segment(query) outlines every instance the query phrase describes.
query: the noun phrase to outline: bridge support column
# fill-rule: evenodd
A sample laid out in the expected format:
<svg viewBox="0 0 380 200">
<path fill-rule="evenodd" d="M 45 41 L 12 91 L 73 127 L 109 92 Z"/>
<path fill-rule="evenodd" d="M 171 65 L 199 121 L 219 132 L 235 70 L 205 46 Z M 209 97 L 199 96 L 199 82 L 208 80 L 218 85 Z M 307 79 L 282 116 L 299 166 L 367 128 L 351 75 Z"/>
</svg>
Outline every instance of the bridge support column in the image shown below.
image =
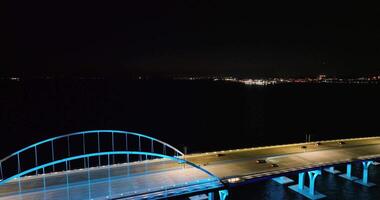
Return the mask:
<svg viewBox="0 0 380 200">
<path fill-rule="evenodd" d="M 229 193 L 228 194 L 228 190 L 219 190 L 219 194 L 220 200 L 226 200 Z"/>
<path fill-rule="evenodd" d="M 373 183 L 369 183 L 368 180 L 368 168 L 372 163 L 373 165 L 373 161 L 364 161 L 362 162 L 363 168 L 363 176 L 361 180 L 358 180 L 354 181 L 365 186 L 370 187 L 376 185 Z"/>
<path fill-rule="evenodd" d="M 214 200 L 214 192 L 209 192 L 208 195 L 208 200 Z"/>
<path fill-rule="evenodd" d="M 305 172 L 303 172 L 299 173 L 299 177 L 298 184 L 290 186 L 288 187 L 292 190 L 310 199 L 318 199 L 323 198 L 326 196 L 315 191 L 315 180 L 317 176 L 321 174 L 321 170 L 314 170 L 308 172 L 309 178 L 309 187 L 306 187 L 304 184 L 304 180 Z"/>
<path fill-rule="evenodd" d="M 299 173 L 298 184 L 298 190 L 302 191 L 304 188 L 304 177 L 305 173 L 303 172 L 301 173 Z"/>
<path fill-rule="evenodd" d="M 324 169 L 324 171 L 325 171 L 332 174 L 337 174 L 341 172 L 339 170 L 335 170 L 334 166 L 330 166 L 330 167 Z"/>
<path fill-rule="evenodd" d="M 309 194 L 311 195 L 315 195 L 315 180 L 317 176 L 321 174 L 321 171 L 319 170 L 315 170 L 317 171 L 310 171 L 308 172 L 309 178 Z"/>
<path fill-rule="evenodd" d="M 346 169 L 346 174 L 344 174 L 338 175 L 341 177 L 347 179 L 351 181 L 357 180 L 358 178 L 351 175 L 352 164 L 350 163 L 348 163 Z"/>
</svg>

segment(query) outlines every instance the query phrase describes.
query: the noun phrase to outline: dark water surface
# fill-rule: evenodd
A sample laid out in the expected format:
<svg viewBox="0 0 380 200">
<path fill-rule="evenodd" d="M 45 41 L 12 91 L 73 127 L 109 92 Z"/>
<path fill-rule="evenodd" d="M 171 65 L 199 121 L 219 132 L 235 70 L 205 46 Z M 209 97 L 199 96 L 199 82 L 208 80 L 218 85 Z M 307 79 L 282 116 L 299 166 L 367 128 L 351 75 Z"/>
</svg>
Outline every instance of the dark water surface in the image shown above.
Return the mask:
<svg viewBox="0 0 380 200">
<path fill-rule="evenodd" d="M 35 80 L 9 81 L 2 80 L 0 84 L 1 91 L 0 100 L 1 148 L 0 156 L 3 157 L 25 146 L 50 137 L 77 131 L 96 129 L 118 129 L 144 133 L 160 139 L 181 149 L 186 145 L 189 152 L 196 152 L 298 142 L 304 141 L 306 133 L 311 133 L 313 140 L 369 136 L 380 135 L 379 115 L 380 85 L 313 84 L 307 85 L 280 85 L 263 87 L 249 86 L 233 83 L 202 81 L 161 81 L 155 80 L 145 81 L 107 80 Z M 380 199 L 378 186 L 371 188 L 366 188 L 330 175 L 324 175 L 317 178 L 317 190 L 327 195 L 329 199 Z M 271 181 L 267 181 L 232 190 L 232 199 L 302 199 L 302 197 Z M 370 171 L 370 179 L 379 184 L 380 171 L 373 166 Z"/>
<path fill-rule="evenodd" d="M 326 195 L 326 200 L 339 200 L 343 199 L 352 200 L 376 200 L 380 199 L 380 166 L 370 166 L 369 171 L 369 181 L 378 185 L 369 188 L 341 178 L 337 175 L 333 175 L 326 172 L 322 172 L 322 175 L 318 176 L 316 180 L 316 191 L 325 195 Z M 237 200 L 252 199 L 283 200 L 305 200 L 308 199 L 294 192 L 287 188 L 289 184 L 285 186 L 269 180 L 265 181 L 243 186 L 244 187 L 233 188 L 231 191 L 231 199 Z M 362 168 L 360 163 L 358 163 L 353 165 L 352 175 L 360 178 L 362 175 Z M 337 167 L 341 172 L 345 172 L 345 166 Z M 297 182 L 299 176 L 289 176 Z M 305 184 L 308 184 L 308 178 L 305 178 Z"/>
</svg>

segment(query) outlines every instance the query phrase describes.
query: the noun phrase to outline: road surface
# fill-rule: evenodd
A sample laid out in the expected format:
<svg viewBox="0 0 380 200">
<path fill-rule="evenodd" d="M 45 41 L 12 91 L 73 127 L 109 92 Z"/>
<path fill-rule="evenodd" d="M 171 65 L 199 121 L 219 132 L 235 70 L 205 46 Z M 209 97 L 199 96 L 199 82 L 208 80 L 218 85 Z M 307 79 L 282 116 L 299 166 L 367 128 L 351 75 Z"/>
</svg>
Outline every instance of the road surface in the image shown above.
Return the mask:
<svg viewBox="0 0 380 200">
<path fill-rule="evenodd" d="M 156 192 L 158 196 L 164 191 L 180 192 L 185 190 L 189 192 L 200 190 L 206 187 L 212 188 L 221 186 L 203 172 L 195 168 L 163 159 L 156 159 L 148 161 L 114 165 L 59 173 L 25 177 L 20 180 L 13 180 L 0 187 L 0 199 L 81 199 L 85 198 L 100 199 L 132 196 L 136 194 L 152 194 Z M 373 137 L 369 138 L 363 138 L 325 141 L 295 144 L 261 147 L 186 155 L 185 159 L 198 165 L 209 171 L 218 177 L 224 182 L 232 181 L 237 179 L 244 180 L 254 179 L 260 177 L 270 177 L 289 172 L 293 172 L 306 169 L 350 162 L 360 160 L 380 158 L 380 137 Z M 256 163 L 258 159 L 266 160 L 266 163 Z M 19 183 L 22 187 L 21 194 L 18 187 Z M 271 165 L 277 164 L 278 168 Z"/>
</svg>

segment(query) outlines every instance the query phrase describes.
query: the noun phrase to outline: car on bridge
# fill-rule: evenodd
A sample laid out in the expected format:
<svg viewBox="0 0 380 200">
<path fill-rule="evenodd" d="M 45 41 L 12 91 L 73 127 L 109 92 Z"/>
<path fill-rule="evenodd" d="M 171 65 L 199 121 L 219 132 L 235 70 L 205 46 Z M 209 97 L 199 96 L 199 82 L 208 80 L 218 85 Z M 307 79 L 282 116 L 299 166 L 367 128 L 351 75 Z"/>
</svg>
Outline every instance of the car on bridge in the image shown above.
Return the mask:
<svg viewBox="0 0 380 200">
<path fill-rule="evenodd" d="M 262 159 L 258 159 L 260 160 L 256 160 L 256 163 L 260 164 L 265 163 L 266 163 L 266 160 Z"/>
</svg>

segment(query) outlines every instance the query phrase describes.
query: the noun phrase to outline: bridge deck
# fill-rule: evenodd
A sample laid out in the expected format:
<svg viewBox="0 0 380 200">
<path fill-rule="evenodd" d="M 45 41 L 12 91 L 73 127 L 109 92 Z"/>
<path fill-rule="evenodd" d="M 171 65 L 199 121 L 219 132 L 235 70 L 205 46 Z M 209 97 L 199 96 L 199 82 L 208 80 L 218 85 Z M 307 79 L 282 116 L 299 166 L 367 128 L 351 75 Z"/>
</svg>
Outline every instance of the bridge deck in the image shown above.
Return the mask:
<svg viewBox="0 0 380 200">
<path fill-rule="evenodd" d="M 195 187 L 200 184 L 209 184 L 208 187 L 220 186 L 202 172 L 194 168 L 185 168 L 181 165 L 172 161 L 164 160 L 158 160 L 158 161 L 146 163 L 139 163 L 114 165 L 97 168 L 93 168 L 81 170 L 75 170 L 64 172 L 22 178 L 20 182 L 22 189 L 21 194 L 18 187 L 19 181 L 17 179 L 7 183 L 0 188 L 0 199 L 13 199 L 22 197 L 22 199 L 99 199 L 103 199 L 108 196 L 111 198 L 131 196 L 153 192 L 160 192 L 167 190 L 178 188 L 196 190 L 200 188 Z M 45 190 L 44 183 L 43 179 L 45 179 Z M 107 177 L 110 173 L 110 179 Z M 67 179 L 70 184 L 67 185 Z M 90 176 L 90 181 L 87 180 Z"/>
<path fill-rule="evenodd" d="M 219 187 L 211 182 L 206 186 L 192 181 L 202 179 L 207 181 L 207 176 L 198 170 L 188 167 L 184 168 L 177 163 L 161 159 L 130 164 L 114 165 L 110 167 L 95 168 L 45 175 L 47 185 L 44 193 L 43 189 L 43 176 L 34 176 L 22 178 L 21 183 L 23 190 L 21 194 L 22 199 L 67 199 L 68 195 L 73 199 L 85 199 L 89 197 L 89 191 L 91 191 L 91 198 L 105 198 L 105 194 L 109 194 L 111 188 L 111 197 L 130 195 L 135 192 L 139 193 L 159 191 L 161 186 L 166 186 L 173 189 L 182 190 L 187 188 L 194 191 L 206 187 Z M 286 145 L 254 148 L 188 155 L 186 159 L 203 167 L 226 181 L 229 177 L 239 177 L 243 179 L 249 179 L 268 176 L 310 168 L 348 162 L 357 160 L 380 157 L 380 137 L 367 138 L 343 140 L 346 144 L 341 145 L 334 141 L 325 141 L 316 147 L 315 143 Z M 18 180 L 13 180 L 0 188 L 0 199 L 13 199 L 20 196 L 18 192 Z M 256 163 L 256 159 L 265 159 L 267 163 L 260 164 Z M 66 174 L 70 181 L 70 187 L 66 188 Z M 86 181 L 89 173 L 91 178 L 91 183 Z M 106 178 L 109 170 L 111 174 L 111 179 Z M 272 167 L 271 163 L 276 163 L 279 167 Z M 177 185 L 181 183 L 187 183 L 187 185 Z M 303 150 L 301 146 L 308 146 Z"/>
<path fill-rule="evenodd" d="M 352 161 L 380 157 L 380 137 L 365 138 L 340 140 L 322 141 L 317 147 L 316 142 L 274 146 L 262 147 L 223 151 L 190 155 L 186 156 L 187 160 L 200 165 L 222 179 L 233 177 L 240 177 L 247 176 L 247 178 L 266 176 L 316 167 L 332 165 L 340 163 L 346 163 Z M 259 164 L 255 162 L 259 159 L 265 159 L 268 163 Z M 338 141 L 344 141 L 345 145 L 338 144 Z M 278 167 L 271 167 L 273 163 L 278 165 Z M 306 149 L 300 148 L 306 145 Z"/>
</svg>

